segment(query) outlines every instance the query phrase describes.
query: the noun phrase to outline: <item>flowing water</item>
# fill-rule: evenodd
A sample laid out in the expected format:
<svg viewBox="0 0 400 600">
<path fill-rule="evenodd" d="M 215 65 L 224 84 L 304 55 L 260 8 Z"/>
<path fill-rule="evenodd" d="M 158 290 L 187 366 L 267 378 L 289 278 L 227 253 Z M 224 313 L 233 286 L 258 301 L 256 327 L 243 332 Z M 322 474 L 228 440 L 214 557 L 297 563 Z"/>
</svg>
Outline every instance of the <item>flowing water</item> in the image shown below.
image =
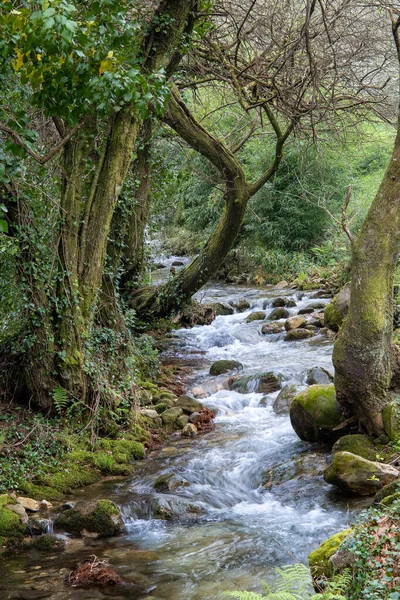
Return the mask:
<svg viewBox="0 0 400 600">
<path fill-rule="evenodd" d="M 106 540 L 71 540 L 64 551 L 50 553 L 10 554 L 3 558 L 3 576 L 0 582 L 0 598 L 51 598 L 55 600 L 98 599 L 107 597 L 156 600 L 221 600 L 223 590 L 244 589 L 261 591 L 261 580 L 273 578 L 274 568 L 298 560 L 306 563 L 308 553 L 330 535 L 349 525 L 363 504 L 341 496 L 322 480 L 322 471 L 328 458 L 323 449 L 301 442 L 292 430 L 288 415 L 276 415 L 271 407 L 278 392 L 266 396 L 247 389 L 242 393 L 227 390 L 227 376 L 211 377 L 208 370 L 213 361 L 223 358 L 235 359 L 243 363 L 245 375 L 272 371 L 283 375 L 283 384 L 305 384 L 307 370 L 318 365 L 332 371 L 331 344 L 322 334 L 304 341 L 284 342 L 283 334 L 261 335 L 261 321 L 247 323 L 246 319 L 252 310 L 269 309 L 273 297 L 284 294 L 295 300 L 297 305 L 289 310 L 293 314 L 311 302 L 309 294 L 297 294 L 293 291 L 255 290 L 240 286 L 214 285 L 201 293 L 202 301 L 225 301 L 246 298 L 251 304 L 251 310 L 227 316 L 220 316 L 210 325 L 175 332 L 165 354 L 165 360 L 192 366 L 187 382 L 188 390 L 201 387 L 206 397 L 201 401 L 216 412 L 215 430 L 190 440 L 176 436 L 161 450 L 151 453 L 146 460 L 136 464 L 134 475 L 128 479 L 104 482 L 76 492 L 76 499 L 110 498 L 121 507 L 127 530 L 126 535 Z M 90 554 L 107 559 L 126 582 L 126 586 L 108 590 L 64 589 L 62 582 L 66 572 L 81 558 Z M 156 493 L 154 481 L 162 474 L 174 474 L 177 487 L 167 493 Z M 166 521 L 153 518 L 159 506 L 171 514 L 172 519 Z M 264 472 L 269 472 L 270 487 L 263 486 Z"/>
</svg>

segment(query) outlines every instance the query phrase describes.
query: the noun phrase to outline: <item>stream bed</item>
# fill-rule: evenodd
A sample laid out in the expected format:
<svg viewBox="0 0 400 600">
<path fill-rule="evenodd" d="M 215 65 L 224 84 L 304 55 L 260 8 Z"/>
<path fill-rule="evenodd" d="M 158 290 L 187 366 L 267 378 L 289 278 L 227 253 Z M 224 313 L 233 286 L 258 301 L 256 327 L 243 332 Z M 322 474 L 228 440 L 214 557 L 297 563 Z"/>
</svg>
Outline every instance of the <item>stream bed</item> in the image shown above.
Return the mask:
<svg viewBox="0 0 400 600">
<path fill-rule="evenodd" d="M 120 505 L 126 526 L 126 534 L 116 538 L 102 539 L 69 540 L 65 550 L 46 553 L 37 551 L 9 553 L 2 556 L 1 599 L 93 600 L 107 598 L 161 600 L 223 600 L 223 591 L 236 589 L 262 591 L 261 580 L 273 579 L 275 567 L 298 561 L 307 563 L 307 555 L 329 536 L 349 525 L 366 502 L 343 497 L 323 481 L 322 471 L 329 457 L 322 449 L 300 441 L 292 429 L 288 415 L 276 415 L 271 407 L 278 392 L 265 395 L 247 389 L 242 393 L 226 390 L 227 375 L 211 377 L 208 370 L 214 361 L 224 358 L 237 360 L 243 364 L 243 375 L 274 371 L 282 375 L 284 384 L 304 385 L 308 369 L 319 366 L 332 371 L 332 343 L 322 334 L 303 341 L 287 342 L 283 340 L 284 334 L 261 335 L 262 321 L 245 322 L 251 311 L 265 309 L 268 315 L 274 296 L 289 296 L 297 304 L 288 310 L 292 316 L 312 301 L 312 294 L 214 284 L 198 295 L 203 302 L 248 300 L 252 307 L 247 311 L 219 317 L 209 326 L 199 326 L 174 332 L 163 359 L 191 367 L 186 383 L 188 391 L 201 387 L 206 395 L 202 402 L 216 412 L 215 430 L 189 440 L 176 435 L 160 450 L 150 453 L 146 459 L 135 464 L 134 474 L 126 479 L 107 481 L 76 491 L 74 499 L 108 498 Z M 63 583 L 65 576 L 80 559 L 92 554 L 101 559 L 106 558 L 127 584 L 106 590 L 66 588 Z M 153 483 L 163 474 L 174 474 L 178 485 L 166 493 L 157 493 Z M 170 520 L 157 520 L 155 507 L 160 507 L 173 516 Z M 266 471 L 271 485 L 262 486 Z"/>
</svg>

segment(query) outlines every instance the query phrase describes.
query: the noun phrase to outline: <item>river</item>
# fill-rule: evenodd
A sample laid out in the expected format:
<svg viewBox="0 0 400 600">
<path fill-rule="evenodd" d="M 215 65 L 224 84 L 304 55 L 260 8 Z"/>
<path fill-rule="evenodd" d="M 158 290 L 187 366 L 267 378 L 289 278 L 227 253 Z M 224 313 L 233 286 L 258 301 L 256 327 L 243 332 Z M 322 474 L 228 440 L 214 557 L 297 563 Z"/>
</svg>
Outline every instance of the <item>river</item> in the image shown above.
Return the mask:
<svg viewBox="0 0 400 600">
<path fill-rule="evenodd" d="M 226 316 L 218 316 L 212 324 L 174 332 L 163 359 L 191 367 L 186 382 L 188 391 L 201 386 L 208 396 L 201 401 L 216 412 L 215 430 L 190 440 L 175 435 L 162 450 L 151 452 L 146 460 L 136 463 L 134 474 L 125 480 L 103 482 L 75 492 L 76 499 L 109 498 L 121 507 L 127 530 L 124 536 L 103 540 L 71 540 L 64 551 L 45 554 L 37 551 L 4 555 L 0 597 L 14 599 L 92 600 L 110 597 L 155 600 L 223 600 L 223 590 L 245 589 L 262 592 L 261 580 L 273 578 L 274 568 L 295 561 L 307 562 L 307 554 L 326 538 L 352 522 L 363 503 L 343 497 L 323 481 L 322 471 L 328 457 L 323 449 L 301 442 L 292 429 L 288 415 L 276 415 L 271 407 L 278 392 L 267 395 L 252 392 L 240 393 L 225 389 L 227 376 L 210 377 L 209 366 L 217 359 L 226 358 L 241 361 L 244 375 L 273 371 L 282 375 L 284 385 L 291 383 L 304 385 L 308 369 L 319 366 L 332 371 L 332 343 L 322 334 L 303 341 L 285 342 L 283 334 L 261 335 L 262 321 L 245 322 L 251 311 L 263 309 L 270 312 L 272 299 L 278 295 L 290 296 L 297 304 L 288 310 L 294 314 L 311 302 L 312 293 L 304 293 L 213 284 L 199 294 L 202 301 L 230 301 L 245 298 L 251 303 L 251 310 Z M 90 554 L 107 559 L 128 585 L 107 590 L 87 590 L 64 588 L 63 578 L 79 559 Z M 159 475 L 174 473 L 181 485 L 167 493 L 157 493 L 153 486 Z M 168 521 L 154 519 L 154 500 L 173 510 L 175 517 Z M 270 487 L 263 487 L 263 473 L 272 471 Z"/>
</svg>

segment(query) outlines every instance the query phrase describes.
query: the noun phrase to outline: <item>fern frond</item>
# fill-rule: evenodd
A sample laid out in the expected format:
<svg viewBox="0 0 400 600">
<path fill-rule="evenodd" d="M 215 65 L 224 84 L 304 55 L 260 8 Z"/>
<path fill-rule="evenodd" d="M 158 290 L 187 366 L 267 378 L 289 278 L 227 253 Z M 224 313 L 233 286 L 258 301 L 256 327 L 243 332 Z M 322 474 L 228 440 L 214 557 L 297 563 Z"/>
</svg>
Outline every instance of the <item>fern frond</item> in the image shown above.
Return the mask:
<svg viewBox="0 0 400 600">
<path fill-rule="evenodd" d="M 53 400 L 53 404 L 56 410 L 59 414 L 65 410 L 68 405 L 70 400 L 68 391 L 61 386 L 56 386 L 52 393 Z"/>
</svg>

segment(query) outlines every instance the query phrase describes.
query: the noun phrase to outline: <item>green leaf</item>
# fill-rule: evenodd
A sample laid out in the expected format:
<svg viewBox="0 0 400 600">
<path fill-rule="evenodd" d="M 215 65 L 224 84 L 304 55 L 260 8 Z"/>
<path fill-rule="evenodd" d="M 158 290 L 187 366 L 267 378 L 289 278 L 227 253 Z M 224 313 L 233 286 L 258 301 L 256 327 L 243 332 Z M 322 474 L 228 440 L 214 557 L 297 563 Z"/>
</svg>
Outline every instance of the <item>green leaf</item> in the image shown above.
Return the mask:
<svg viewBox="0 0 400 600">
<path fill-rule="evenodd" d="M 8 233 L 8 226 L 7 222 L 1 219 L 0 220 L 0 232 L 7 233 Z"/>
</svg>

